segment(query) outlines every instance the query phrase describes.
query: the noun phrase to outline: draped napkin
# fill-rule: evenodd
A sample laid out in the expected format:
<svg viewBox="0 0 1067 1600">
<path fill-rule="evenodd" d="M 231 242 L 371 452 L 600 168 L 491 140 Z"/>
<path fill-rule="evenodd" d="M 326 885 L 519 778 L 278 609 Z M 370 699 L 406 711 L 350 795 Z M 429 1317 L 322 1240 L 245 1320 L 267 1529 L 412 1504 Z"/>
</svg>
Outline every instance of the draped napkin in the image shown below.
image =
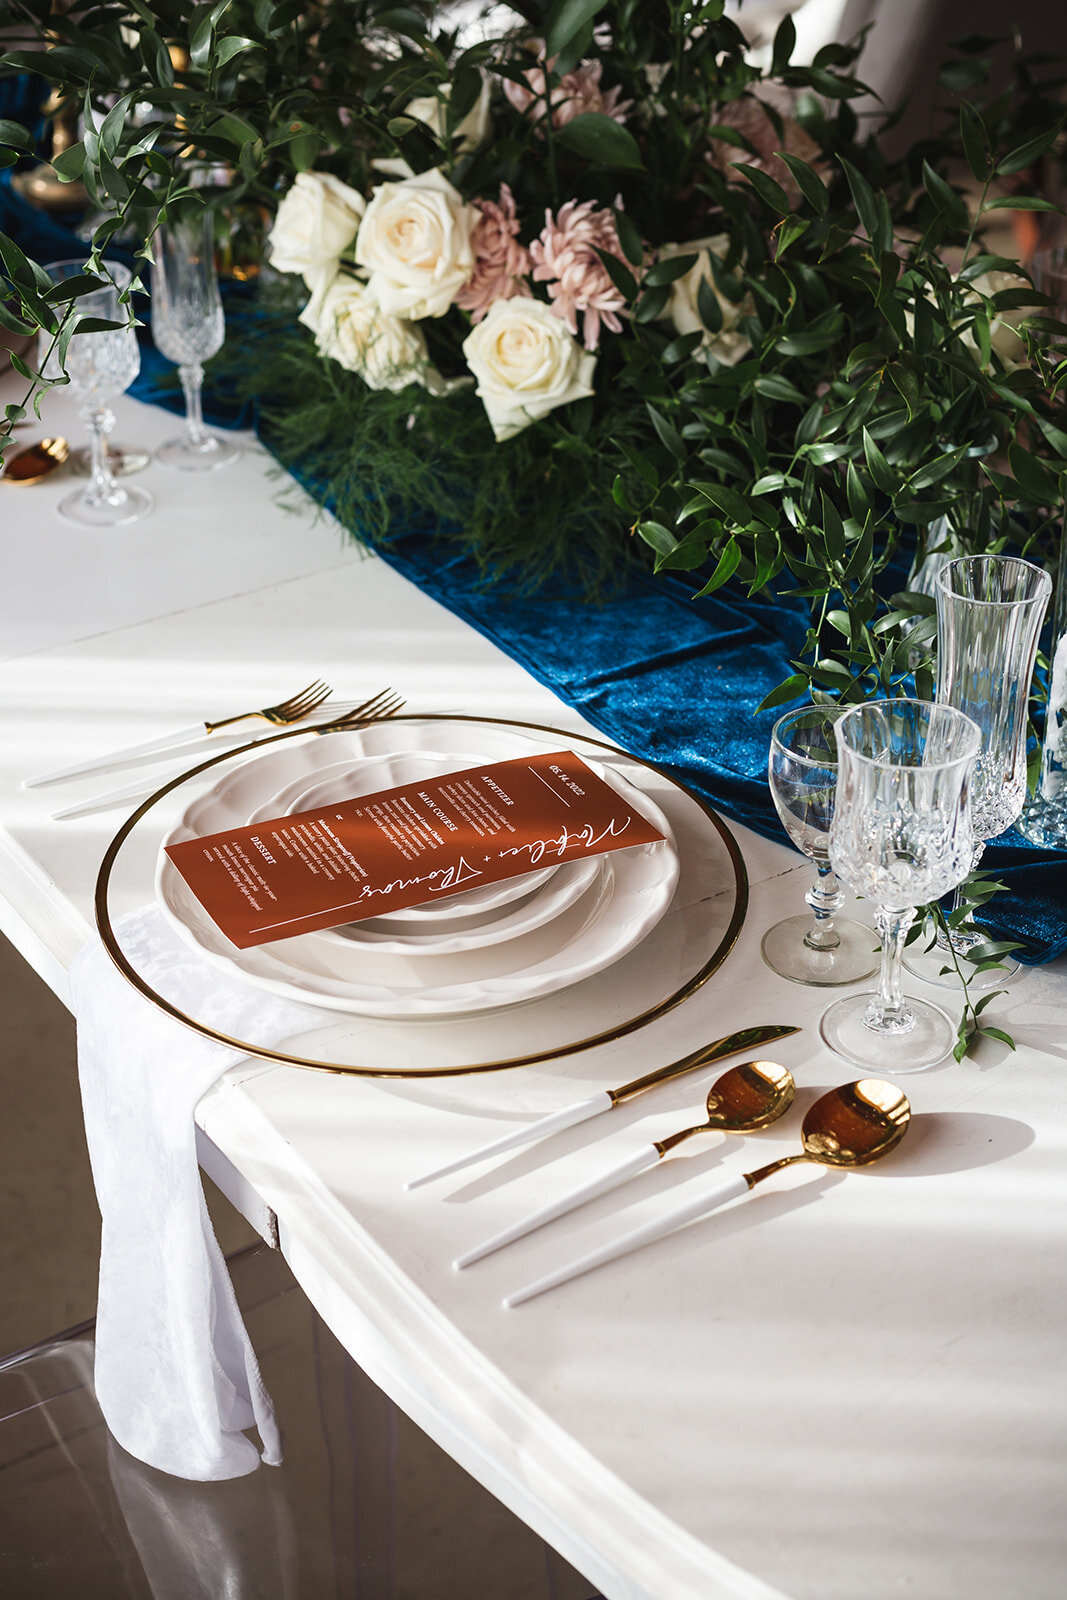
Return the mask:
<svg viewBox="0 0 1067 1600">
<path fill-rule="evenodd" d="M 98 1400 L 111 1433 L 132 1456 L 161 1470 L 187 1479 L 214 1480 L 242 1476 L 257 1468 L 261 1453 L 242 1430 L 257 1426 L 266 1463 L 281 1462 L 281 1443 L 272 1405 L 240 1314 L 228 1272 L 208 1217 L 196 1155 L 194 1109 L 202 1094 L 242 1055 L 189 1031 L 143 998 L 119 973 L 96 938 L 80 952 L 71 968 L 71 992 L 78 1025 L 79 1072 L 89 1151 L 102 1220 L 95 1377 Z M 308 1010 L 228 977 L 182 943 L 155 906 L 126 915 L 115 927 L 120 946 L 146 981 L 178 1007 L 232 1037 L 269 1045 L 307 1024 Z"/>
</svg>

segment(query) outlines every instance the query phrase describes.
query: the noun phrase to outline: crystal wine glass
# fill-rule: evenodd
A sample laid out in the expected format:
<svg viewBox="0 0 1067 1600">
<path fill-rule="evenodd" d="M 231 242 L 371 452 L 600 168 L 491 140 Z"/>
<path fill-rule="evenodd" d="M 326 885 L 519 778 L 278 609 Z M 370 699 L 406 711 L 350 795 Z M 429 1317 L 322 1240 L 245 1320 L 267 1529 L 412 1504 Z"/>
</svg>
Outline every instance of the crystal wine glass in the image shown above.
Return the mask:
<svg viewBox="0 0 1067 1600">
<path fill-rule="evenodd" d="M 1005 555 L 957 557 L 940 571 L 936 584 L 938 627 L 936 702 L 954 707 L 971 717 L 981 731 L 981 747 L 972 784 L 972 824 L 977 844 L 970 871 L 978 865 L 986 841 L 1006 831 L 1019 816 L 1026 796 L 1026 740 L 1028 700 L 1040 630 L 1053 585 L 1049 573 L 1031 563 Z M 953 950 L 958 958 L 980 961 L 989 941 L 979 932 L 955 929 L 935 941 L 933 957 L 918 955 L 908 963 L 910 969 L 930 982 L 956 984 L 955 972 L 941 974 Z M 998 986 L 1019 967 L 1002 960 L 996 969 L 967 978 L 974 990 Z M 958 890 L 952 908 L 960 903 Z"/>
<path fill-rule="evenodd" d="M 111 329 L 73 333 L 61 364 L 54 337 L 42 333 L 39 343 L 41 372 L 48 379 L 57 379 L 65 372 L 72 392 L 80 402 L 80 415 L 88 430 L 90 445 L 90 483 L 62 499 L 57 510 L 69 521 L 94 527 L 122 525 L 139 519 L 154 507 L 154 497 L 141 487 L 120 485 L 107 462 L 105 442 L 115 420 L 106 402 L 127 390 L 140 370 L 140 357 L 136 337 L 119 296 L 130 288 L 131 272 L 119 263 L 108 263 L 106 270 L 112 282 L 70 301 L 71 313 L 80 320 L 94 319 L 121 324 Z M 84 276 L 85 260 L 81 258 L 48 264 L 45 270 L 56 285 Z"/>
<path fill-rule="evenodd" d="M 835 917 L 845 899 L 830 862 L 828 849 L 837 778 L 836 722 L 848 707 L 808 706 L 788 713 L 777 721 L 772 731 L 768 768 L 770 792 L 780 819 L 791 841 L 815 866 L 817 878 L 805 897 L 813 915 L 790 916 L 770 927 L 761 944 L 762 959 L 780 976 L 813 986 L 834 986 L 859 981 L 876 970 L 873 931 L 852 920 Z"/>
<path fill-rule="evenodd" d="M 221 348 L 225 334 L 224 318 L 215 267 L 213 213 L 201 210 L 193 215 L 175 218 L 158 230 L 153 240 L 152 289 L 152 337 L 157 348 L 168 359 L 177 363 L 186 404 L 185 434 L 161 445 L 155 452 L 157 461 L 180 470 L 212 470 L 236 462 L 241 451 L 231 442 L 205 430 L 202 414 L 203 363 Z"/>
<path fill-rule="evenodd" d="M 950 706 L 904 699 L 872 702 L 850 709 L 837 721 L 838 784 L 829 855 L 835 870 L 855 891 L 876 903 L 876 923 L 883 943 L 879 990 L 839 1000 L 823 1016 L 820 1032 L 831 1049 L 857 1066 L 893 1073 L 914 1072 L 934 1064 L 951 1050 L 955 1037 L 953 1022 L 940 1007 L 902 995 L 900 975 L 903 944 L 918 907 L 957 886 L 970 870 L 974 844 L 970 812 L 972 773 L 981 742 L 980 730 L 969 717 Z"/>
</svg>

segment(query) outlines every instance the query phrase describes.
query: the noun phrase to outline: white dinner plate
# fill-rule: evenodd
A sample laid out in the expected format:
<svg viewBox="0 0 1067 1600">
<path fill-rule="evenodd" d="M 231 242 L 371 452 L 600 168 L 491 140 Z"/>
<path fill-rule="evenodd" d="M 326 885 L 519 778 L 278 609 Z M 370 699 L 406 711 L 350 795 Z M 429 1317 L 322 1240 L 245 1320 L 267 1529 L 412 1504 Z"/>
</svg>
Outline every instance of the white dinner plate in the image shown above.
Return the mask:
<svg viewBox="0 0 1067 1600">
<path fill-rule="evenodd" d="M 469 751 L 435 752 L 422 750 L 390 753 L 356 761 L 343 761 L 327 767 L 312 780 L 304 776 L 286 785 L 246 820 L 253 824 L 362 796 L 483 764 L 483 758 Z M 534 870 L 519 877 L 447 895 L 371 919 L 364 919 L 360 926 L 373 925 L 371 931 L 383 933 L 456 933 L 485 924 L 499 909 L 528 898 L 559 869 L 551 867 Z"/>
<path fill-rule="evenodd" d="M 587 891 L 558 916 L 526 933 L 480 949 L 430 957 L 400 956 L 304 935 L 238 952 L 215 926 L 162 851 L 156 889 L 163 909 L 182 937 L 214 963 L 274 993 L 329 1009 L 379 1017 L 438 1017 L 497 1009 L 567 988 L 616 961 L 645 937 L 669 906 L 678 879 L 678 859 L 668 823 L 656 804 L 613 770 L 589 763 L 665 835 L 665 842 L 622 849 L 605 856 Z M 385 723 L 355 732 L 326 735 L 267 752 L 223 778 L 191 805 L 166 844 L 239 826 L 287 782 L 345 760 L 399 751 L 405 736 L 423 750 L 430 741 L 445 751 L 459 747 L 461 732 L 445 723 L 418 729 Z M 559 738 L 540 740 L 486 729 L 482 761 L 561 747 Z"/>
</svg>

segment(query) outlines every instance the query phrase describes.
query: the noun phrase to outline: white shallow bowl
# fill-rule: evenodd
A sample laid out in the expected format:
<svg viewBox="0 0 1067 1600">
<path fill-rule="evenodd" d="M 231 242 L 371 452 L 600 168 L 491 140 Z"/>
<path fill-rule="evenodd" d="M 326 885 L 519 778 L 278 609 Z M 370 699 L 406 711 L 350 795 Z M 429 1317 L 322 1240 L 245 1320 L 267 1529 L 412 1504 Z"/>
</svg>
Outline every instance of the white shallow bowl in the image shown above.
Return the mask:
<svg viewBox="0 0 1067 1600">
<path fill-rule="evenodd" d="M 164 852 L 160 854 L 156 893 L 166 914 L 183 939 L 211 962 L 271 992 L 327 1009 L 386 1018 L 446 1017 L 510 1006 L 567 988 L 612 964 L 642 940 L 668 909 L 678 880 L 678 858 L 668 822 L 654 802 L 612 769 L 588 763 L 665 835 L 664 842 L 615 851 L 604 857 L 588 888 L 574 903 L 547 922 L 513 938 L 477 949 L 430 957 L 379 952 L 370 947 L 304 935 L 243 951 L 236 950 L 208 917 Z M 222 779 L 190 805 L 166 844 L 240 826 L 287 783 L 303 775 L 310 780 L 331 764 L 396 751 L 403 727 L 384 725 L 350 734 L 335 734 L 269 750 Z M 562 748 L 558 738 L 540 740 L 489 729 L 481 761 Z M 432 739 L 446 755 L 457 751 L 460 731 L 443 722 L 418 731 L 420 750 Z M 382 752 L 374 734 L 398 743 Z"/>
</svg>

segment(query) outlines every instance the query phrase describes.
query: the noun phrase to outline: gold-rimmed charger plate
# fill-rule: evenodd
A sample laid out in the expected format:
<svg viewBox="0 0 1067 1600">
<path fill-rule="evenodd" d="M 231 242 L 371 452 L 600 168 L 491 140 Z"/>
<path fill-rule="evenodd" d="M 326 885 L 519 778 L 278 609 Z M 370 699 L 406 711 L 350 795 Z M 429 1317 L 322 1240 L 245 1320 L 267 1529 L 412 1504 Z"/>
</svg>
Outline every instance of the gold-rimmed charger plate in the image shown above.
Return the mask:
<svg viewBox="0 0 1067 1600">
<path fill-rule="evenodd" d="M 681 854 L 682 880 L 670 912 L 637 949 L 608 971 L 560 994 L 478 1017 L 383 1025 L 370 1019 L 325 1017 L 311 1009 L 307 1033 L 271 1047 L 235 1038 L 173 1004 L 136 970 L 116 936 L 110 898 L 123 846 L 138 825 L 167 795 L 233 757 L 310 734 L 306 728 L 291 729 L 212 756 L 169 781 L 139 806 L 116 833 L 102 861 L 95 894 L 97 925 L 109 957 L 131 985 L 155 1006 L 202 1037 L 258 1059 L 326 1072 L 372 1077 L 446 1077 L 503 1070 L 567 1056 L 623 1038 L 662 1017 L 700 989 L 723 962 L 736 941 L 747 911 L 748 883 L 744 861 L 731 831 L 704 798 L 657 766 L 606 741 L 537 723 L 453 714 L 412 713 L 390 720 L 389 725 L 449 723 L 493 727 L 551 736 L 562 748 L 589 749 L 615 762 L 669 813 Z M 524 1040 L 522 1054 L 512 1054 L 517 1034 Z M 311 735 L 329 740 L 328 728 Z"/>
</svg>

